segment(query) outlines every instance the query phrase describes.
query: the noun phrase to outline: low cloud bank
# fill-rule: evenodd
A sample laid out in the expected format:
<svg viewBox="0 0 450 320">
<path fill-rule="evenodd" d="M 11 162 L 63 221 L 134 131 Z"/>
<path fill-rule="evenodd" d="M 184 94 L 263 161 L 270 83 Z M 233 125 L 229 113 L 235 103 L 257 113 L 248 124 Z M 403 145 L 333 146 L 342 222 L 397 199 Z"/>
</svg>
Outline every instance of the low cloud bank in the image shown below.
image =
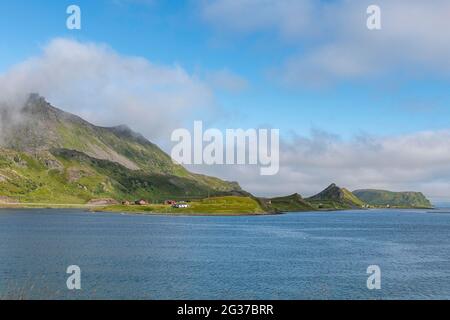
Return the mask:
<svg viewBox="0 0 450 320">
<path fill-rule="evenodd" d="M 172 130 L 195 119 L 195 114 L 201 114 L 205 117 L 217 111 L 212 89 L 198 78 L 177 65 L 162 65 L 154 64 L 143 58 L 120 55 L 107 46 L 93 43 L 86 43 L 65 39 L 55 39 L 43 48 L 42 54 L 31 58 L 13 67 L 0 76 L 0 103 L 17 108 L 22 106 L 29 93 L 38 93 L 43 96 L 55 106 L 76 114 L 95 124 L 108 126 L 126 124 L 152 139 L 167 140 Z"/>
<path fill-rule="evenodd" d="M 213 90 L 200 79 L 178 66 L 156 65 L 143 58 L 122 56 L 106 46 L 63 39 L 55 39 L 43 48 L 42 54 L 24 61 L 0 76 L 0 103 L 12 106 L 21 106 L 28 92 L 37 92 L 44 96 L 53 104 L 99 125 L 127 124 L 153 141 L 168 143 L 172 130 L 181 127 L 189 127 L 195 119 L 204 119 L 216 112 L 216 105 Z M 299 192 L 307 196 L 319 191 L 332 182 L 350 188 L 387 188 L 395 191 L 410 190 L 423 191 L 427 196 L 443 198 L 450 196 L 450 131 L 432 131 L 389 137 L 360 136 L 348 141 L 325 132 L 313 131 L 310 136 L 296 136 L 282 142 L 280 156 L 280 171 L 278 175 L 270 177 L 259 176 L 259 167 L 241 166 L 195 166 L 191 168 L 199 172 L 215 175 L 233 181 L 238 180 L 245 189 L 259 195 L 276 195 Z M 222 87 L 238 90 L 245 87 L 245 83 L 226 70 L 214 76 Z"/>
<path fill-rule="evenodd" d="M 270 73 L 277 79 L 292 86 L 318 86 L 329 85 L 344 80 L 372 79 L 381 75 L 402 75 L 409 78 L 427 73 L 448 79 L 450 47 L 450 42 L 448 37 L 450 4 L 449 0 L 435 0 L 431 2 L 419 0 L 379 0 L 375 2 L 370 0 L 348 1 L 286 0 L 215 0 L 207 1 L 199 0 L 197 3 L 204 21 L 222 32 L 240 37 L 264 33 L 272 41 L 278 41 L 294 52 Z M 365 9 L 374 4 L 381 8 L 381 30 L 371 31 L 366 27 L 367 14 Z"/>
<path fill-rule="evenodd" d="M 356 137 L 349 141 L 344 140 L 337 136 L 321 131 L 314 131 L 308 136 L 297 136 L 283 142 L 281 148 L 280 173 L 272 177 L 261 177 L 257 168 L 250 166 L 222 166 L 218 167 L 192 166 L 193 170 L 216 175 L 226 179 L 235 180 L 237 176 L 242 187 L 259 195 L 268 196 L 287 194 L 297 192 L 308 196 L 320 191 L 333 182 L 352 190 L 360 188 L 372 188 L 387 189 L 395 191 L 422 191 L 428 196 L 434 198 L 450 198 L 450 131 L 430 131 L 391 137 L 375 137 L 364 135 Z"/>
</svg>

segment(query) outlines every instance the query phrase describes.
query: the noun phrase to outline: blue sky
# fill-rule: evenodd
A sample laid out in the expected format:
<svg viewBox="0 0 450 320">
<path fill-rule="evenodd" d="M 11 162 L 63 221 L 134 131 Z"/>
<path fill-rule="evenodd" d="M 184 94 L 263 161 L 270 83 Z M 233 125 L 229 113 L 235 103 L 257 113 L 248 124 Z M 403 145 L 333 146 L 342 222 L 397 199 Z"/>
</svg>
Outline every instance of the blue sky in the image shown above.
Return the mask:
<svg viewBox="0 0 450 320">
<path fill-rule="evenodd" d="M 448 158 L 441 159 L 443 145 L 436 145 L 433 153 L 420 149 L 429 135 L 436 135 L 435 141 L 445 141 L 450 119 L 450 62 L 449 15 L 449 1 L 437 0 L 430 5 L 418 0 L 375 0 L 382 10 L 382 30 L 371 31 L 366 28 L 366 7 L 374 1 L 250 0 L 197 0 L 175 1 L 149 0 L 104 0 L 50 1 L 18 0 L 0 2 L 0 75 L 4 74 L 5 83 L 17 84 L 26 79 L 38 77 L 38 81 L 32 81 L 24 88 L 41 88 L 56 105 L 103 125 L 116 125 L 125 118 L 120 108 L 107 109 L 111 101 L 133 101 L 153 118 L 155 130 L 150 130 L 151 124 L 129 124 L 161 144 L 170 139 L 158 114 L 168 112 L 170 118 L 181 117 L 180 121 L 205 120 L 213 126 L 221 128 L 249 128 L 265 126 L 280 129 L 289 149 L 313 154 L 320 149 L 315 161 L 286 153 L 286 158 L 300 159 L 298 167 L 286 160 L 286 168 L 277 179 L 287 187 L 280 192 L 298 191 L 308 193 L 319 190 L 326 183 L 325 178 L 317 178 L 317 172 L 330 170 L 326 178 L 350 187 L 389 186 L 393 189 L 421 189 L 436 197 L 443 197 L 450 193 L 450 186 L 445 181 L 448 171 L 421 171 L 425 165 L 438 166 Z M 102 96 L 123 79 L 116 79 L 104 86 L 98 83 L 101 77 L 85 87 L 53 77 L 60 70 L 45 67 L 53 60 L 79 58 L 84 54 L 108 61 L 102 68 L 112 68 L 109 75 L 134 78 L 120 87 L 121 95 Z M 360 164 L 361 174 L 355 179 L 335 172 L 344 170 L 327 161 L 337 156 L 336 150 L 348 148 L 357 150 L 360 142 L 373 140 L 384 150 L 390 150 L 394 144 L 398 149 L 398 163 L 375 168 L 372 159 Z M 167 95 L 142 94 L 134 88 L 142 77 L 147 85 L 153 83 L 151 76 L 164 78 L 156 86 L 166 86 L 168 81 L 174 81 Z M 81 7 L 82 14 L 82 30 L 67 30 L 66 25 L 66 8 L 73 3 Z M 261 194 L 267 193 L 262 187 L 270 181 L 250 175 L 242 178 L 244 187 Z M 207 168 L 198 170 L 233 180 L 237 173 Z M 410 150 L 413 158 L 422 152 L 436 155 L 413 164 L 404 162 Z M 99 97 L 92 97 L 99 110 L 89 105 L 89 86 L 99 91 Z M 141 73 L 139 66 L 131 57 L 143 57 L 148 64 Z M 47 81 L 57 83 L 58 91 L 40 87 Z M 353 159 L 346 159 L 343 168 L 354 168 Z M 307 182 L 301 187 L 296 186 L 298 178 Z M 362 150 L 372 149 L 373 144 L 366 144 Z M 36 70 L 47 75 L 40 80 Z M 89 73 L 90 78 L 99 77 L 99 73 Z M 405 178 L 410 172 L 417 172 L 416 176 Z M 85 70 L 99 66 L 86 64 Z M 328 146 L 324 151 L 315 145 Z M 310 163 L 322 163 L 315 168 Z M 141 105 L 146 98 L 148 105 Z M 103 45 L 110 47 L 104 52 Z"/>
<path fill-rule="evenodd" d="M 270 77 L 270 71 L 295 52 L 309 49 L 282 40 L 271 29 L 251 33 L 233 34 L 219 30 L 203 20 L 197 4 L 192 1 L 128 1 L 124 0 L 78 1 L 38 1 L 20 0 L 0 3 L 0 12 L 7 13 L 0 21 L 0 34 L 2 41 L 0 56 L 0 70 L 6 71 L 10 66 L 39 53 L 42 46 L 55 37 L 68 37 L 83 41 L 91 41 L 107 44 L 123 55 L 142 56 L 155 63 L 168 64 L 177 63 L 190 72 L 206 73 L 211 70 L 228 69 L 248 81 L 248 88 L 238 93 L 218 91 L 216 95 L 219 104 L 226 110 L 239 115 L 237 124 L 241 127 L 250 127 L 267 124 L 280 128 L 286 133 L 292 130 L 305 134 L 312 128 L 321 128 L 346 137 L 361 131 L 373 134 L 398 134 L 430 129 L 447 128 L 450 117 L 448 81 L 428 77 L 426 73 L 410 81 L 394 74 L 374 81 L 338 81 L 332 85 L 321 88 L 302 87 L 285 85 Z M 82 31 L 70 31 L 65 28 L 66 9 L 69 4 L 78 4 L 82 10 Z M 421 107 L 410 106 L 412 100 L 420 100 Z"/>
</svg>

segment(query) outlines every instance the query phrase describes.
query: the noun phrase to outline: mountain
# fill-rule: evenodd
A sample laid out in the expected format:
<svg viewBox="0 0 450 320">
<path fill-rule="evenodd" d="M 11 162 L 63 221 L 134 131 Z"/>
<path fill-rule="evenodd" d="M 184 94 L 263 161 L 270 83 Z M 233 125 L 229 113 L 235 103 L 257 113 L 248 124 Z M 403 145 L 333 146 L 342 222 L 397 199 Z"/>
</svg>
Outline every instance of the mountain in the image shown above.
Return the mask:
<svg viewBox="0 0 450 320">
<path fill-rule="evenodd" d="M 75 115 L 63 111 L 50 105 L 43 97 L 33 93 L 22 108 L 0 108 L 0 196 L 22 202 L 69 203 L 85 203 L 93 199 L 112 198 L 117 200 L 143 198 L 152 200 L 202 198 L 215 195 L 248 195 L 236 182 L 228 182 L 212 177 L 191 173 L 182 166 L 174 163 L 160 148 L 126 126 L 121 126 L 108 128 L 96 126 Z"/>
<path fill-rule="evenodd" d="M 94 201 L 110 202 L 124 200 L 146 199 L 159 202 L 167 199 L 182 200 L 201 199 L 210 196 L 242 196 L 251 197 L 265 212 L 307 211 L 325 209 L 342 209 L 361 208 L 366 203 L 377 206 L 428 208 L 433 206 L 420 192 L 392 192 L 380 190 L 357 190 L 352 193 L 333 184 L 315 196 L 304 199 L 298 194 L 270 199 L 257 199 L 241 189 L 238 183 L 224 181 L 217 178 L 192 173 L 176 163 L 156 145 L 124 125 L 113 127 L 102 127 L 96 126 L 75 115 L 63 111 L 51 105 L 42 97 L 33 93 L 21 108 L 12 108 L 0 107 L 0 203 L 16 202 L 58 204 L 82 204 Z"/>
<path fill-rule="evenodd" d="M 316 209 L 301 197 L 297 192 L 295 194 L 287 196 L 268 199 L 260 199 L 264 204 L 273 211 L 278 212 L 294 212 L 309 211 L 313 211 Z"/>
<path fill-rule="evenodd" d="M 338 187 L 337 185 L 333 183 L 321 192 L 309 198 L 304 199 L 309 203 L 315 208 L 320 209 L 347 209 L 360 208 L 364 206 L 364 202 L 347 189 Z"/>
<path fill-rule="evenodd" d="M 365 202 L 370 205 L 377 206 L 388 206 L 392 207 L 413 208 L 431 208 L 433 207 L 430 201 L 420 192 L 394 192 L 383 190 L 364 189 L 352 191 L 356 196 Z"/>
</svg>

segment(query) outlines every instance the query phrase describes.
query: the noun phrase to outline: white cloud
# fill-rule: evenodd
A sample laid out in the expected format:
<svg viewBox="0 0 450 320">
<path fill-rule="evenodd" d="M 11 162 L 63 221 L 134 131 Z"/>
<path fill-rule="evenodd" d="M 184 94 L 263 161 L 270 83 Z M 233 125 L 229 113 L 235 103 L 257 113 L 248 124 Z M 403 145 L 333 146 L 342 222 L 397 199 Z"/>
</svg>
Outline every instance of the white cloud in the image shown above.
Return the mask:
<svg viewBox="0 0 450 320">
<path fill-rule="evenodd" d="M 224 0 L 201 1 L 203 19 L 221 30 L 243 34 L 267 32 L 269 39 L 274 30 L 284 44 L 292 48 L 298 48 L 298 54 L 292 56 L 273 74 L 290 84 L 305 84 L 320 85 L 344 79 L 357 79 L 401 72 L 409 76 L 426 72 L 447 77 L 450 70 L 450 43 L 448 33 L 450 22 L 448 15 L 450 11 L 450 2 L 446 0 L 425 1 L 417 0 L 339 1 L 287 0 L 246 0 L 242 1 Z M 381 7 L 382 31 L 369 31 L 366 26 L 367 6 L 375 3 Z"/>
<path fill-rule="evenodd" d="M 130 5 L 134 4 L 139 5 L 150 6 L 155 5 L 156 1 L 157 0 L 111 0 L 118 5 Z"/>
<path fill-rule="evenodd" d="M 215 106 L 212 89 L 202 81 L 179 66 L 156 65 L 142 58 L 122 56 L 105 46 L 57 38 L 45 47 L 42 54 L 13 67 L 0 77 L 0 97 L 10 102 L 30 92 L 39 92 L 59 107 L 82 116 L 93 122 L 104 125 L 128 124 L 151 139 L 160 138 L 167 141 L 172 129 L 181 126 L 184 120 L 190 123 L 199 115 L 204 119 L 207 112 L 214 112 Z M 272 177 L 259 176 L 259 168 L 244 166 L 196 167 L 197 171 L 216 175 L 229 180 L 238 180 L 245 189 L 260 195 L 278 195 L 296 192 L 309 195 L 319 191 L 332 182 L 350 188 L 385 188 L 395 190 L 418 190 L 434 197 L 444 197 L 450 193 L 450 131 L 433 131 L 393 137 L 377 137 L 363 136 L 347 141 L 327 133 L 314 131 L 310 137 L 296 137 L 282 144 L 280 174 Z M 226 78 L 237 79 L 227 74 Z"/>
<path fill-rule="evenodd" d="M 206 81 L 210 84 L 216 89 L 228 91 L 232 93 L 237 93 L 242 91 L 248 88 L 249 84 L 247 80 L 239 75 L 227 69 L 217 70 L 212 72 L 208 72 L 206 76 Z"/>
<path fill-rule="evenodd" d="M 310 23 L 314 9 L 313 1 L 309 0 L 243 0 L 239 1 L 231 0 L 215 0 L 211 1 L 201 1 L 201 12 L 204 19 L 208 22 L 223 30 L 242 33 L 249 33 L 257 31 L 275 29 L 284 36 L 293 37 L 303 34 Z"/>
<path fill-rule="evenodd" d="M 212 89 L 202 81 L 177 65 L 160 65 L 154 64 L 143 58 L 119 55 L 107 46 L 91 43 L 83 43 L 66 39 L 55 39 L 45 46 L 41 55 L 29 59 L 15 66 L 0 76 L 0 98 L 16 105 L 20 105 L 20 98 L 31 92 L 38 92 L 56 106 L 81 116 L 96 124 L 104 126 L 126 124 L 150 138 L 167 140 L 172 130 L 182 125 L 184 121 L 191 123 L 197 113 L 206 118 L 216 110 Z"/>
<path fill-rule="evenodd" d="M 280 171 L 278 175 L 268 177 L 260 176 L 258 168 L 251 166 L 192 167 L 192 169 L 233 180 L 238 177 L 243 188 L 256 194 L 270 196 L 288 194 L 298 192 L 306 196 L 312 195 L 320 191 L 333 182 L 352 190 L 360 188 L 378 188 L 396 191 L 421 191 L 430 197 L 439 198 L 449 198 L 450 192 L 450 137 L 450 131 L 429 131 L 406 135 L 390 137 L 375 137 L 362 135 L 349 141 L 344 140 L 337 136 L 319 131 L 313 131 L 309 137 L 297 136 L 288 141 L 282 143 L 281 150 Z"/>
</svg>

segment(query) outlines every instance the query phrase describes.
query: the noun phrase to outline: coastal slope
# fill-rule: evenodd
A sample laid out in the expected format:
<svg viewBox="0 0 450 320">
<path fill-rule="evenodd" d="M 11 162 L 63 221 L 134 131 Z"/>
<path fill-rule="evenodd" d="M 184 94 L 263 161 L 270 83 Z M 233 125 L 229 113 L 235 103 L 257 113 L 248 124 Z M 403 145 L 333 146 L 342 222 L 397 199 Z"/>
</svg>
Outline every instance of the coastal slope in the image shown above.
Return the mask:
<svg viewBox="0 0 450 320">
<path fill-rule="evenodd" d="M 429 200 L 420 192 L 395 192 L 384 190 L 364 189 L 352 191 L 356 196 L 368 204 L 372 206 L 376 206 L 406 208 L 432 208 L 433 206 Z"/>
<path fill-rule="evenodd" d="M 303 199 L 301 195 L 296 193 L 288 196 L 281 197 L 277 197 L 268 199 L 261 199 L 261 202 L 265 204 L 266 207 L 273 211 L 278 212 L 295 212 L 312 211 L 317 210 L 313 206 L 304 199 Z"/>
<path fill-rule="evenodd" d="M 87 203 L 95 199 L 135 200 L 141 198 L 153 201 L 162 201 L 168 198 L 179 199 L 205 198 L 209 196 L 240 195 L 249 196 L 236 182 L 228 182 L 212 177 L 192 173 L 176 163 L 156 145 L 124 125 L 109 128 L 96 126 L 79 117 L 56 108 L 38 95 L 32 94 L 22 108 L 8 106 L 0 109 L 0 194 L 4 202 L 51 203 Z"/>
<path fill-rule="evenodd" d="M 344 209 L 352 209 L 361 208 L 365 205 L 363 201 L 356 196 L 351 192 L 345 188 L 341 188 L 333 183 L 325 189 L 319 193 L 311 197 L 304 199 L 312 206 L 317 209 L 337 210 Z"/>
</svg>

